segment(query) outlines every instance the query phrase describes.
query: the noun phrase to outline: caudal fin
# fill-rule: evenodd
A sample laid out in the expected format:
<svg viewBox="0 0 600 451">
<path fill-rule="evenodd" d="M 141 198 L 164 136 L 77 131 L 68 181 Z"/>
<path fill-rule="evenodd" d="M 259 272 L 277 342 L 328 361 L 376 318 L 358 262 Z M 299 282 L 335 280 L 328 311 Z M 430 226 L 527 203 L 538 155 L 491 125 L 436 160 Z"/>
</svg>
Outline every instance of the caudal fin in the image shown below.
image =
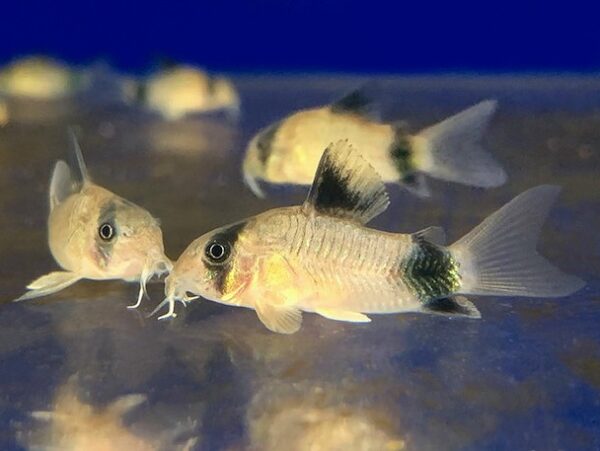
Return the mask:
<svg viewBox="0 0 600 451">
<path fill-rule="evenodd" d="M 557 297 L 569 295 L 583 287 L 585 283 L 578 278 L 562 272 L 537 253 L 536 246 L 541 228 L 552 204 L 560 192 L 560 188 L 556 186 L 542 185 L 523 192 L 499 210 L 491 215 L 464 237 L 449 247 L 460 266 L 461 282 L 460 293 L 486 295 L 540 297 Z"/>
<path fill-rule="evenodd" d="M 505 172 L 488 151 L 483 148 L 480 142 L 491 117 L 496 110 L 497 102 L 492 100 L 487 100 L 473 106 L 422 131 L 413 138 L 414 161 L 417 170 L 424 172 L 435 178 L 480 187 L 495 187 L 504 184 L 507 177 Z"/>
</svg>

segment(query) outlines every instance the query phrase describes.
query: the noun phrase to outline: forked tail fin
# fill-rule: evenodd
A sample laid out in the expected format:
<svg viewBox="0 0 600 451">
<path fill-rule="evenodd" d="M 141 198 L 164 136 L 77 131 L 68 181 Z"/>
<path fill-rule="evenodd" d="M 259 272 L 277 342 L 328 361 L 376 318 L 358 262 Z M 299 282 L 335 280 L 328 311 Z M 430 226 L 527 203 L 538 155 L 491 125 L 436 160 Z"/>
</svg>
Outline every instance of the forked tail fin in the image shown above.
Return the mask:
<svg viewBox="0 0 600 451">
<path fill-rule="evenodd" d="M 491 215 L 464 237 L 449 247 L 460 266 L 461 282 L 460 293 L 486 295 L 540 297 L 557 297 L 569 295 L 583 287 L 585 283 L 581 279 L 564 273 L 552 265 L 535 250 L 541 228 L 552 204 L 560 192 L 560 188 L 556 186 L 542 185 L 523 192 L 499 210 Z"/>
<path fill-rule="evenodd" d="M 488 151 L 481 146 L 481 139 L 496 108 L 496 101 L 487 100 L 473 106 L 430 127 L 423 130 L 413 138 L 413 160 L 417 170 L 439 179 L 480 187 L 495 187 L 504 184 L 507 177 L 505 172 Z"/>
</svg>

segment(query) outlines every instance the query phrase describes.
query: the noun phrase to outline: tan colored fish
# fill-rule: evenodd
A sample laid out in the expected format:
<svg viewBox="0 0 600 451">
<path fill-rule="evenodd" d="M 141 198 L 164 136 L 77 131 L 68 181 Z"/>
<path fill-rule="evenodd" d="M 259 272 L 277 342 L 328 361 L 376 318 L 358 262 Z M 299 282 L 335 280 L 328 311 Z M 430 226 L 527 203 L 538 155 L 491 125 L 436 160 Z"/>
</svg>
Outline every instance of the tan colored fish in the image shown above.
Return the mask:
<svg viewBox="0 0 600 451">
<path fill-rule="evenodd" d="M 414 135 L 408 133 L 404 125 L 380 123 L 372 118 L 371 102 L 361 90 L 357 90 L 331 105 L 297 112 L 259 132 L 249 143 L 243 164 L 243 172 L 246 183 L 257 196 L 264 197 L 258 181 L 262 180 L 276 184 L 310 185 L 324 149 L 332 142 L 347 139 L 360 150 L 362 155 L 375 169 L 386 183 L 399 183 L 413 193 L 423 197 L 431 195 L 423 175 L 445 180 L 480 187 L 494 187 L 504 184 L 507 175 L 494 159 L 479 143 L 496 106 L 496 101 L 484 101 Z"/>
<path fill-rule="evenodd" d="M 72 131 L 71 137 L 80 173 L 80 180 L 76 182 L 68 165 L 63 160 L 56 163 L 51 180 L 49 193 L 50 211 L 48 221 L 48 239 L 50 250 L 56 261 L 64 270 L 52 272 L 37 279 L 27 286 L 28 291 L 15 301 L 20 301 L 48 295 L 59 291 L 82 279 L 139 281 L 140 287 L 137 303 L 132 308 L 137 307 L 146 291 L 146 283 L 154 274 L 159 275 L 169 271 L 173 264 L 164 254 L 163 238 L 159 223 L 148 211 L 90 181 L 81 151 Z"/>
<path fill-rule="evenodd" d="M 201 70 L 190 66 L 176 66 L 153 75 L 143 82 L 140 88 L 140 100 L 147 108 L 159 112 L 167 119 L 176 120 L 190 114 L 200 113 L 221 110 L 229 110 L 237 114 L 240 102 L 237 92 L 231 82 L 224 78 L 213 78 Z"/>
<path fill-rule="evenodd" d="M 301 327 L 301 312 L 315 312 L 329 319 L 354 322 L 370 322 L 367 315 L 416 311 L 480 318 L 480 314 L 473 304 L 460 295 L 474 295 L 554 297 L 567 295 L 584 286 L 580 279 L 562 273 L 537 254 L 535 246 L 542 223 L 559 189 L 552 186 L 540 186 L 522 193 L 457 242 L 444 247 L 441 228 L 434 227 L 412 234 L 388 233 L 366 228 L 365 224 L 386 209 L 389 202 L 383 183 L 373 168 L 343 140 L 328 148 L 323 155 L 307 200 L 302 206 L 277 208 L 206 234 L 192 242 L 179 258 L 166 280 L 165 290 L 166 298 L 157 308 L 169 303 L 169 312 L 161 317 L 173 316 L 176 299 L 185 303 L 191 298 L 188 293 L 225 304 L 253 308 L 268 329 L 282 333 L 294 333 Z"/>
<path fill-rule="evenodd" d="M 62 63 L 49 58 L 33 56 L 17 60 L 0 70 L 0 92 L 13 96 L 47 100 L 61 98 L 69 95 L 79 88 L 84 81 L 80 74 Z"/>
</svg>

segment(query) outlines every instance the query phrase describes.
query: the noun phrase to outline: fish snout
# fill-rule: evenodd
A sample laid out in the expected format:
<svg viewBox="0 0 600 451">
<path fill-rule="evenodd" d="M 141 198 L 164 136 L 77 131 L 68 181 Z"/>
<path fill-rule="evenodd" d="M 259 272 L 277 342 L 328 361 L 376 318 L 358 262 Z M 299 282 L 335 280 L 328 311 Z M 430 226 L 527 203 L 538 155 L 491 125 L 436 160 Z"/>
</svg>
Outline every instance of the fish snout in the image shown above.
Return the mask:
<svg viewBox="0 0 600 451">
<path fill-rule="evenodd" d="M 173 263 L 164 253 L 163 249 L 157 247 L 148 253 L 147 264 L 150 268 L 152 274 L 159 276 L 170 273 L 174 267 Z"/>
</svg>

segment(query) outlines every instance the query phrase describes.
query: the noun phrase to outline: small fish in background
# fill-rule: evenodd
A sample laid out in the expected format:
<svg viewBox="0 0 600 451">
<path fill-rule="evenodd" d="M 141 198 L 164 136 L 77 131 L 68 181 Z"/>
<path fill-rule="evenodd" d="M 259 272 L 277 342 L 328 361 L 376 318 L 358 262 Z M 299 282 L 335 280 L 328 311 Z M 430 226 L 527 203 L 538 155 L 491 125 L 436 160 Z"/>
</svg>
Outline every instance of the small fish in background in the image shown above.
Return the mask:
<svg viewBox="0 0 600 451">
<path fill-rule="evenodd" d="M 158 221 L 146 210 L 92 182 L 88 175 L 85 163 L 74 133 L 70 129 L 70 137 L 79 169 L 79 180 L 75 179 L 68 165 L 63 161 L 58 161 L 54 167 L 49 192 L 50 211 L 48 221 L 48 242 L 53 257 L 65 271 L 50 272 L 27 285 L 28 291 L 14 301 L 22 301 L 55 293 L 66 288 L 82 279 L 104 280 L 117 279 L 128 281 L 139 281 L 140 287 L 137 303 L 129 308 L 137 308 L 146 292 L 146 282 L 155 275 L 160 275 L 170 270 L 173 263 L 165 256 L 162 233 Z"/>
<path fill-rule="evenodd" d="M 360 150 L 365 159 L 372 165 L 386 183 L 397 182 L 418 196 L 427 197 L 430 192 L 424 176 L 479 187 L 497 187 L 506 181 L 506 173 L 480 143 L 488 123 L 496 108 L 496 102 L 491 100 L 484 101 L 414 135 L 407 133 L 405 125 L 381 123 L 374 118 L 373 104 L 363 89 L 355 91 L 331 105 L 299 111 L 263 129 L 249 142 L 243 164 L 243 173 L 247 186 L 259 197 L 265 197 L 258 181 L 280 184 L 310 185 L 324 149 L 332 142 L 347 139 Z"/>
<path fill-rule="evenodd" d="M 152 436 L 137 430 L 136 425 L 131 426 L 124 418 L 134 413 L 148 398 L 143 394 L 130 394 L 119 397 L 103 406 L 96 406 L 83 400 L 77 376 L 71 376 L 56 392 L 51 410 L 31 412 L 31 417 L 40 423 L 27 432 L 18 431 L 17 438 L 29 449 L 52 450 L 89 451 L 123 450 L 134 451 L 156 451 L 164 449 L 187 451 L 195 448 L 199 439 L 195 437 L 181 439 L 178 435 L 190 436 L 187 430 L 164 431 L 161 435 L 152 430 Z"/>
<path fill-rule="evenodd" d="M 0 69 L 0 93 L 6 96 L 43 100 L 53 100 L 68 97 L 86 87 L 88 80 L 79 71 L 71 68 L 65 64 L 54 59 L 38 56 L 29 56 L 15 61 Z"/>
<path fill-rule="evenodd" d="M 217 111 L 228 111 L 235 117 L 239 113 L 240 103 L 238 94 L 232 83 L 227 79 L 217 77 L 213 78 L 200 69 L 190 66 L 183 65 L 173 67 L 160 71 L 140 82 L 138 96 L 138 100 L 145 108 L 160 113 L 165 119 L 174 120 L 193 114 Z"/>
<path fill-rule="evenodd" d="M 174 317 L 174 304 L 178 299 L 185 304 L 191 299 L 189 293 L 224 304 L 252 308 L 266 327 L 275 332 L 290 334 L 300 329 L 303 311 L 312 312 L 333 320 L 353 322 L 370 322 L 368 314 L 419 312 L 480 318 L 478 309 L 462 295 L 553 297 L 569 295 L 585 285 L 579 278 L 564 274 L 537 254 L 535 247 L 542 223 L 559 191 L 555 186 L 540 186 L 526 191 L 489 217 L 464 237 L 450 246 L 445 246 L 442 228 L 432 227 L 413 234 L 388 233 L 367 228 L 365 224 L 385 210 L 389 203 L 384 184 L 374 169 L 344 140 L 332 145 L 324 152 L 308 197 L 303 205 L 273 209 L 235 224 L 214 230 L 193 241 L 178 259 L 165 282 L 165 299 L 155 311 L 168 303 L 169 311 L 160 318 Z"/>
</svg>

